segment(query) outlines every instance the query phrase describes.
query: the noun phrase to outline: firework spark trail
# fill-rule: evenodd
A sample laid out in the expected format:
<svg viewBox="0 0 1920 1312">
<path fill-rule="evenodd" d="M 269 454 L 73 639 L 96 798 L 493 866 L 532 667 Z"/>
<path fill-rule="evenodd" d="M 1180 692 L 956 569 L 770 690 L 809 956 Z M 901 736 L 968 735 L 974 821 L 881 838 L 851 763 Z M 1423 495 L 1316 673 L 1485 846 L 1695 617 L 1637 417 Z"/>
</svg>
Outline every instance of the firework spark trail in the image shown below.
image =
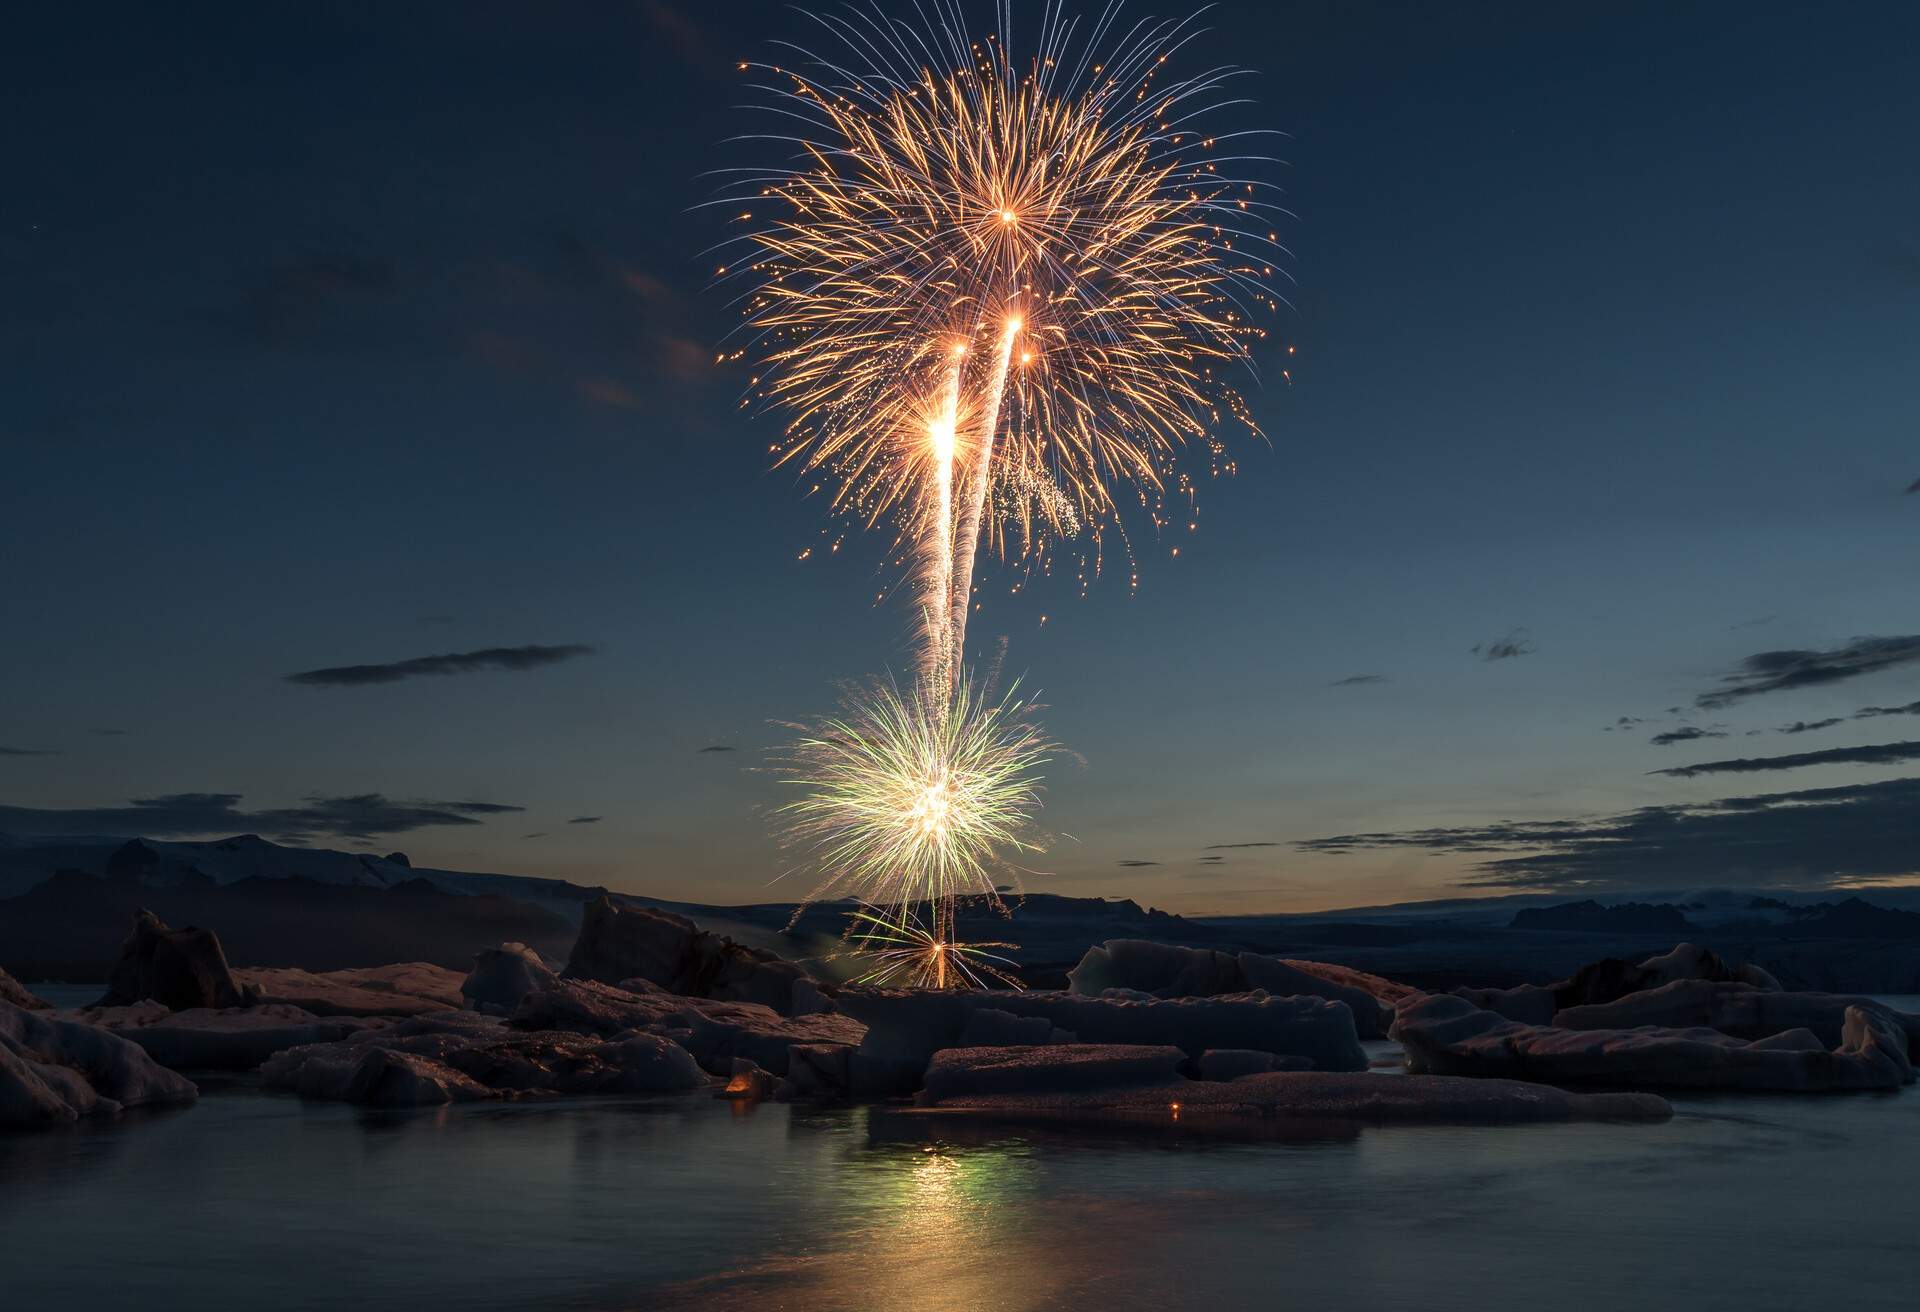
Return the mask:
<svg viewBox="0 0 1920 1312">
<path fill-rule="evenodd" d="M 1001 336 L 995 365 L 981 410 L 970 466 L 967 502 L 950 547 L 952 588 L 948 610 L 949 620 L 950 669 L 957 671 L 964 668 L 964 644 L 971 605 L 972 577 L 988 495 L 997 427 L 1015 340 L 1023 325 L 1017 313 L 1009 310 Z"/>
<path fill-rule="evenodd" d="M 934 486 L 934 507 L 922 539 L 924 592 L 926 599 L 926 624 L 922 660 L 922 678 L 926 695 L 943 703 L 950 694 L 958 661 L 951 630 L 954 538 L 953 499 L 959 400 L 965 347 L 956 345 L 951 352 L 951 361 L 934 417 L 927 423 L 932 464 L 931 475 Z"/>
</svg>

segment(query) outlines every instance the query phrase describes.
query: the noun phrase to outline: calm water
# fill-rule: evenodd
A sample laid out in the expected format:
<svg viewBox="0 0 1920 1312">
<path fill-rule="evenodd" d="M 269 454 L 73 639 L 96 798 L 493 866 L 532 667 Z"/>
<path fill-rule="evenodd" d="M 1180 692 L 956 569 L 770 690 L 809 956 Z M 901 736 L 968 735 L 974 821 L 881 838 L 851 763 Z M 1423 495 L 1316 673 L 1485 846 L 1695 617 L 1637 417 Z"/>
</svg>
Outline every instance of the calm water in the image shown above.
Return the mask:
<svg viewBox="0 0 1920 1312">
<path fill-rule="evenodd" d="M 196 1108 L 0 1140 L 0 1269 L 6 1307 L 613 1309 L 720 1307 L 937 1312 L 1066 1308 L 1596 1309 L 1815 1308 L 1843 1295 L 1849 1308 L 1912 1308 L 1912 1202 L 1920 1168 L 1920 1095 L 1684 1099 L 1670 1124 L 1352 1129 L 1287 1143 L 1223 1144 L 1182 1137 L 1027 1132 L 864 1109 L 816 1111 L 769 1104 L 743 1113 L 708 1098 L 504 1105 L 389 1115 L 259 1093 L 243 1083 L 211 1084 Z"/>
</svg>

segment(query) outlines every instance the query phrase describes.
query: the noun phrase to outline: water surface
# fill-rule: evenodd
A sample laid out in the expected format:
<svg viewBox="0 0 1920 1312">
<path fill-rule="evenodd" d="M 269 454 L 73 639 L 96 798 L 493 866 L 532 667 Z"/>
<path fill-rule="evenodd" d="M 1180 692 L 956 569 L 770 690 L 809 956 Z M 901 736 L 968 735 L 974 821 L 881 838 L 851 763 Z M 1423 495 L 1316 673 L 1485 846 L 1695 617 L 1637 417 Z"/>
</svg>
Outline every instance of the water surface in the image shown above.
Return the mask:
<svg viewBox="0 0 1920 1312">
<path fill-rule="evenodd" d="M 1679 1098 L 1677 1119 L 1661 1125 L 1331 1128 L 1298 1141 L 1231 1145 L 1175 1134 L 1035 1132 L 872 1109 L 736 1108 L 707 1097 L 495 1105 L 389 1114 L 262 1093 L 245 1080 L 209 1083 L 197 1107 L 0 1139 L 0 1258 L 8 1307 L 275 1308 L 645 1309 L 732 1306 L 829 1312 L 1221 1307 L 1434 1309 L 1817 1308 L 1843 1296 L 1850 1309 L 1912 1308 L 1912 1201 L 1920 1167 L 1920 1094 Z"/>
</svg>

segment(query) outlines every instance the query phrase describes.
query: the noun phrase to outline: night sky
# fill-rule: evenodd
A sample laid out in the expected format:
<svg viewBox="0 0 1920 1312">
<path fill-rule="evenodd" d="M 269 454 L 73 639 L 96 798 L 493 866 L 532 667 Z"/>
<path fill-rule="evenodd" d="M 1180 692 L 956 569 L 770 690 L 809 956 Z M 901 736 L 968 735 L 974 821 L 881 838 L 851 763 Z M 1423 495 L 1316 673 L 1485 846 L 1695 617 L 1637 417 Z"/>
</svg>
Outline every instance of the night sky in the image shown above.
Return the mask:
<svg viewBox="0 0 1920 1312">
<path fill-rule="evenodd" d="M 786 720 L 829 710 L 836 682 L 905 667 L 910 618 L 876 536 L 826 554 L 822 506 L 766 458 L 779 421 L 739 411 L 744 371 L 713 360 L 734 319 L 710 277 L 712 167 L 764 158 L 726 140 L 756 126 L 736 64 L 810 28 L 780 5 L 627 4 L 51 5 L 15 8 L 0 42 L 0 361 L 0 832 L 217 836 L 248 830 L 456 868 L 543 874 L 701 902 L 792 898 L 762 812 L 778 791 L 756 767 Z M 1452 895 L 1465 887 L 1640 888 L 1819 883 L 1912 874 L 1920 753 L 1855 749 L 1920 740 L 1916 382 L 1920 380 L 1919 9 L 1895 6 L 1649 5 L 1230 5 L 1186 57 L 1255 67 L 1234 124 L 1280 128 L 1294 287 L 1250 398 L 1272 446 L 1240 440 L 1238 477 L 1205 485 L 1197 534 L 1137 532 L 1139 592 L 1114 570 L 1081 599 L 1069 575 L 1009 595 L 1010 573 L 989 563 L 974 636 L 1042 693 L 1048 727 L 1084 759 L 1051 767 L 1037 890 L 1129 896 L 1179 911 L 1286 910 Z"/>
</svg>

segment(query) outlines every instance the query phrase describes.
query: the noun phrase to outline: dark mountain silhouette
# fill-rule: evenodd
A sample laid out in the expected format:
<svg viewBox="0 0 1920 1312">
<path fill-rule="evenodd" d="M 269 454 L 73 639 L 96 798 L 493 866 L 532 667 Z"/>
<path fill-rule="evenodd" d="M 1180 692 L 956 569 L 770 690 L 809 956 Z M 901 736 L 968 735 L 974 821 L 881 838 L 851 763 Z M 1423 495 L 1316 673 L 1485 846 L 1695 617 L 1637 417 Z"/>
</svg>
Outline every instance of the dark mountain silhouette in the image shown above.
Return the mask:
<svg viewBox="0 0 1920 1312">
<path fill-rule="evenodd" d="M 1920 913 L 1879 907 L 1856 897 L 1836 903 L 1821 903 L 1793 910 L 1793 920 L 1789 930 L 1796 936 L 1804 934 L 1822 937 L 1860 938 L 1883 940 L 1920 939 Z"/>
<path fill-rule="evenodd" d="M 1509 926 L 1514 929 L 1598 933 L 1690 933 L 1696 930 L 1681 909 L 1672 905 L 1634 902 L 1605 906 L 1591 899 L 1541 908 L 1527 908 L 1517 911 Z"/>
<path fill-rule="evenodd" d="M 0 966 L 23 978 L 105 979 L 137 910 L 148 908 L 169 924 L 203 925 L 215 928 L 235 966 L 288 966 L 321 970 L 419 960 L 465 970 L 479 948 L 515 939 L 545 954 L 564 958 L 576 934 L 573 924 L 555 912 L 496 894 L 449 894 L 421 878 L 383 887 L 326 884 L 304 878 L 248 878 L 221 885 L 204 876 L 180 875 L 163 887 L 125 876 L 108 877 L 64 869 L 19 896 L 0 901 Z"/>
</svg>

